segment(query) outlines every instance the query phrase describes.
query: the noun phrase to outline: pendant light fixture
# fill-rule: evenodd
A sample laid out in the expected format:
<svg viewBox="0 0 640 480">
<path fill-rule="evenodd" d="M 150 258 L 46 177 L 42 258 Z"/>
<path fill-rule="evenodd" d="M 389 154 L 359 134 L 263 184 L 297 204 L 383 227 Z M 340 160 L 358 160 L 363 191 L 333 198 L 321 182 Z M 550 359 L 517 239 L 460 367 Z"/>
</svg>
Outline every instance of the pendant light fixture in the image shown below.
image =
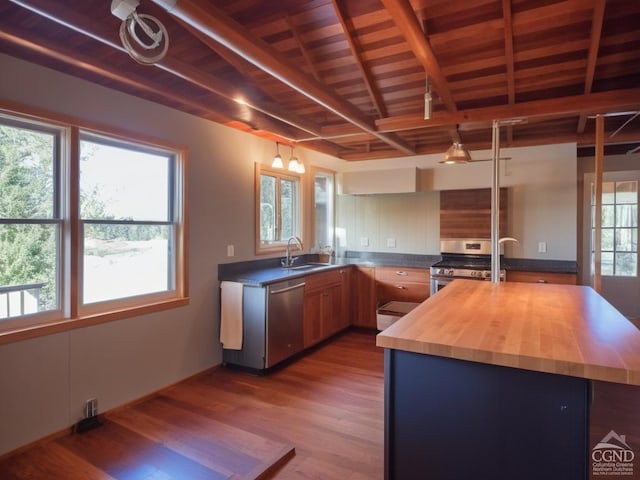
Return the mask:
<svg viewBox="0 0 640 480">
<path fill-rule="evenodd" d="M 471 157 L 469 153 L 462 143 L 454 142 L 445 154 L 444 159 L 438 163 L 453 164 L 459 164 L 468 163 L 471 161 Z"/>
<path fill-rule="evenodd" d="M 428 75 L 426 75 L 426 88 L 424 96 L 424 119 L 427 120 L 431 119 L 432 111 L 432 95 L 428 78 Z"/>
<path fill-rule="evenodd" d="M 294 156 L 293 151 L 293 147 L 292 145 L 290 146 L 291 150 L 291 155 L 288 166 L 288 170 L 292 172 L 299 173 L 304 173 L 305 170 L 303 165 L 298 161 L 297 157 Z"/>
<path fill-rule="evenodd" d="M 271 166 L 273 168 L 281 169 L 285 167 L 284 166 L 282 158 L 279 152 L 279 144 L 280 143 L 276 142 L 276 146 L 277 152 L 273 159 Z"/>
</svg>

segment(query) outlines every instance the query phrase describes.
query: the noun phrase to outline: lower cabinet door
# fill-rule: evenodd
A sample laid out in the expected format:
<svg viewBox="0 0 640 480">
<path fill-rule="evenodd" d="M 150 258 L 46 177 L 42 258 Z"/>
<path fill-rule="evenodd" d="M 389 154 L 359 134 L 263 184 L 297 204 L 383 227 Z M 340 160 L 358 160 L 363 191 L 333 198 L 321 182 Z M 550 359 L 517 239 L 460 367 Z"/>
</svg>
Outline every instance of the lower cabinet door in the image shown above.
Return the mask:
<svg viewBox="0 0 640 480">
<path fill-rule="evenodd" d="M 304 347 L 306 348 L 315 344 L 322 340 L 323 336 L 322 325 L 322 313 L 323 291 L 319 290 L 305 295 L 303 313 L 303 337 Z"/>
<path fill-rule="evenodd" d="M 401 480 L 458 480 L 462 479 L 523 480 L 557 479 L 568 480 L 586 480 L 588 471 L 588 413 L 589 381 L 584 379 L 387 349 L 385 353 L 385 478 Z"/>
</svg>

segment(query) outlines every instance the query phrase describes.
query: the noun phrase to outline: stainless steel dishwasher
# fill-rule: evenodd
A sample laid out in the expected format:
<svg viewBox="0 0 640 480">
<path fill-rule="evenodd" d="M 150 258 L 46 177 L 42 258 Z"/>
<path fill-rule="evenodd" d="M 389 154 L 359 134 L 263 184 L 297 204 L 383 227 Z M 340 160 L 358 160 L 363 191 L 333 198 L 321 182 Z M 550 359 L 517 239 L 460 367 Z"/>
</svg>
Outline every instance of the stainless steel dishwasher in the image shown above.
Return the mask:
<svg viewBox="0 0 640 480">
<path fill-rule="evenodd" d="M 299 280 L 294 280 L 267 286 L 266 346 L 266 352 L 265 367 L 270 367 L 303 350 L 303 318 L 304 282 Z"/>
<path fill-rule="evenodd" d="M 297 279 L 275 283 L 264 287 L 245 285 L 243 289 L 243 342 L 241 350 L 223 349 L 223 360 L 226 365 L 235 366 L 254 371 L 261 372 L 273 366 L 303 350 L 303 317 L 304 283 L 303 279 Z"/>
</svg>

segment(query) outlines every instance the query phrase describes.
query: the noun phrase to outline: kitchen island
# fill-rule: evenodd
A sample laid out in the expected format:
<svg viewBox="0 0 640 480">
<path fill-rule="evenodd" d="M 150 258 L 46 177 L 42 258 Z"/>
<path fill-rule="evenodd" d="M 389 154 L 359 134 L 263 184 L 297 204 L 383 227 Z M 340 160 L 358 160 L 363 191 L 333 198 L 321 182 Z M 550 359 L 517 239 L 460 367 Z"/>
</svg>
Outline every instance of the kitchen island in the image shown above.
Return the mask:
<svg viewBox="0 0 640 480">
<path fill-rule="evenodd" d="M 589 412 L 593 381 L 619 383 L 636 392 L 640 383 L 640 332 L 607 302 L 589 287 L 564 285 L 482 282 L 471 280 L 456 280 L 379 335 L 376 344 L 385 349 L 385 479 L 427 478 L 436 480 L 473 478 L 512 479 L 587 479 L 593 466 L 589 436 Z M 636 457 L 640 457 L 640 448 L 636 448 Z"/>
</svg>

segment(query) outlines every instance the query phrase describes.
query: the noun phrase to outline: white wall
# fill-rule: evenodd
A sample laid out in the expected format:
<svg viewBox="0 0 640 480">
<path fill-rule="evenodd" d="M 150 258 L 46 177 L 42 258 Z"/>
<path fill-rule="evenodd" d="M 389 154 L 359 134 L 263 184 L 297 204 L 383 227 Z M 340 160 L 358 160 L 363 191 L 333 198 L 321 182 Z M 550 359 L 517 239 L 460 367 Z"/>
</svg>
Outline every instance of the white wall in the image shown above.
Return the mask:
<svg viewBox="0 0 640 480">
<path fill-rule="evenodd" d="M 445 165 L 437 163 L 443 155 L 426 155 L 416 157 L 364 162 L 354 162 L 339 166 L 342 171 L 354 172 L 386 169 L 391 177 L 394 170 L 414 166 L 424 170 L 429 181 L 427 187 L 430 192 L 389 195 L 341 195 L 338 199 L 338 227 L 344 234 L 339 247 L 351 250 L 435 254 L 439 254 L 439 190 L 471 188 L 491 188 L 492 162 L 481 162 L 461 165 Z M 556 260 L 576 260 L 577 157 L 575 144 L 559 144 L 549 146 L 501 149 L 501 156 L 512 158 L 501 162 L 500 186 L 509 187 L 509 234 L 519 239 L 520 244 L 505 244 L 505 252 L 509 257 Z M 491 158 L 491 151 L 473 152 L 473 158 Z M 387 240 L 390 236 L 398 239 L 396 248 L 387 248 Z M 547 242 L 547 253 L 538 253 L 538 242 Z M 369 238 L 369 247 L 362 246 L 362 237 Z"/>
<path fill-rule="evenodd" d="M 190 304 L 186 307 L 122 320 L 0 346 L 0 454 L 64 428 L 82 418 L 82 410 L 87 399 L 97 396 L 100 410 L 104 411 L 135 399 L 220 363 L 217 264 L 254 258 L 254 162 L 272 159 L 275 145 L 271 142 L 186 114 L 83 81 L 0 54 L 0 99 L 36 107 L 60 114 L 66 114 L 185 145 L 189 148 L 188 199 L 190 223 L 189 236 L 189 270 Z M 330 164 L 333 160 L 301 149 L 297 155 L 308 162 L 317 157 Z M 235 245 L 235 258 L 227 258 L 227 244 Z"/>
</svg>

